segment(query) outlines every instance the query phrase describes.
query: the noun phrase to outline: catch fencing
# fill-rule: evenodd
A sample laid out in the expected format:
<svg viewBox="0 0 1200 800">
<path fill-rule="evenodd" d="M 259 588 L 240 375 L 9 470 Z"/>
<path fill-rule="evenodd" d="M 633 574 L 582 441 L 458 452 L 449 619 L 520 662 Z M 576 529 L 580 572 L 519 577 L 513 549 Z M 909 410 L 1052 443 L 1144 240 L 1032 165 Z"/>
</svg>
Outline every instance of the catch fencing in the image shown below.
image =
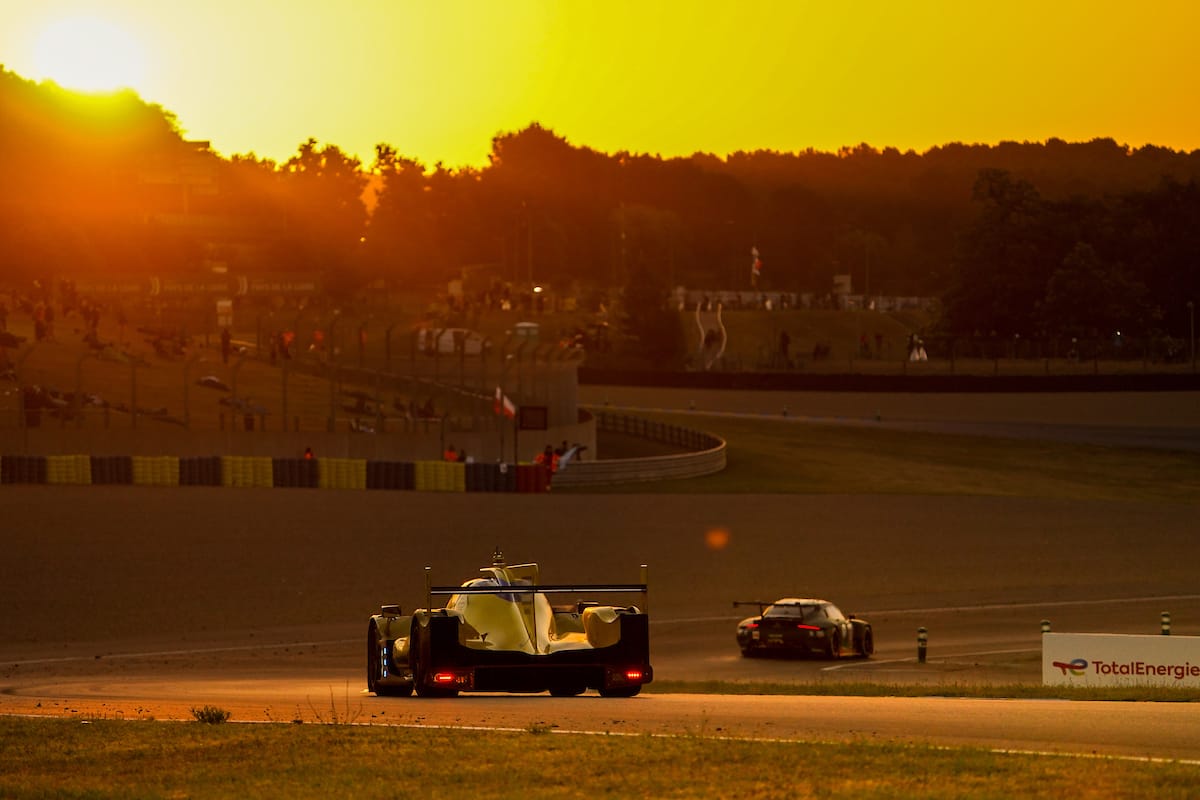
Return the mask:
<svg viewBox="0 0 1200 800">
<path fill-rule="evenodd" d="M 51 341 L 24 344 L 9 360 L 8 381 L 0 384 L 0 440 L 27 429 L 90 432 L 124 431 L 126 440 L 175 441 L 169 431 L 292 434 L 296 442 L 313 433 L 390 437 L 396 445 L 406 435 L 476 443 L 475 456 L 504 461 L 504 441 L 512 422 L 497 410 L 497 390 L 517 407 L 534 406 L 543 409 L 547 428 L 577 425 L 577 369 L 583 353 L 556 345 L 506 342 L 477 354 L 409 351 L 356 364 L 331 353 L 303 351 L 289 358 L 248 341 L 236 344 L 227 359 L 216 345 L 199 343 L 180 354 L 110 346 L 97 350 Z M 124 452 L 144 452 L 148 447 L 128 446 Z"/>
</svg>

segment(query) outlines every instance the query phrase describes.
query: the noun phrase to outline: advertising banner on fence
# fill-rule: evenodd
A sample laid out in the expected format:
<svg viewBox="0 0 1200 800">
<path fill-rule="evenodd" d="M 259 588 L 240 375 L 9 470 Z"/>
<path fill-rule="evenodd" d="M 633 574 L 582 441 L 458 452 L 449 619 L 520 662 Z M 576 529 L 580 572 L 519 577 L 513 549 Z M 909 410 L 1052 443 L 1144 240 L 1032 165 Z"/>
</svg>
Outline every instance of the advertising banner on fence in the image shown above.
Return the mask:
<svg viewBox="0 0 1200 800">
<path fill-rule="evenodd" d="M 1043 637 L 1043 684 L 1075 686 L 1156 686 L 1200 689 L 1200 636 L 1045 633 Z"/>
</svg>

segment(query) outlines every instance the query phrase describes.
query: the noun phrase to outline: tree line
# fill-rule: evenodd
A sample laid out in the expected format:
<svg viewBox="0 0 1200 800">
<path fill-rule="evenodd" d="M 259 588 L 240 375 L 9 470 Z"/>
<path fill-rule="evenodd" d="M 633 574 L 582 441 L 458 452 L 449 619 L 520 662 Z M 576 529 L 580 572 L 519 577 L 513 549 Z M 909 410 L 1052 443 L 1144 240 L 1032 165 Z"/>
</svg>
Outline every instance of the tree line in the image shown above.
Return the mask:
<svg viewBox="0 0 1200 800">
<path fill-rule="evenodd" d="M 0 265 L 13 279 L 68 275 L 190 275 L 219 260 L 235 272 L 319 272 L 330 291 L 350 293 L 378 278 L 418 288 L 442 284 L 468 266 L 487 264 L 513 284 L 539 283 L 563 290 L 636 286 L 644 299 L 676 285 L 717 289 L 749 289 L 753 247 L 763 258 L 758 288 L 826 294 L 835 274 L 850 274 L 855 293 L 937 296 L 943 300 L 942 325 L 950 335 L 1050 335 L 1103 333 L 1117 325 L 1187 335 L 1185 301 L 1199 299 L 1200 153 L 1150 146 L 1132 149 L 1107 139 L 984 144 L 950 143 L 921 153 L 860 145 L 835 152 L 744 152 L 671 158 L 632 152 L 605 153 L 573 143 L 538 123 L 494 136 L 486 166 L 453 168 L 425 164 L 390 144 L 378 143 L 369 165 L 330 143 L 307 140 L 282 164 L 250 153 L 224 157 L 185 138 L 174 114 L 129 92 L 89 97 L 0 70 Z"/>
</svg>

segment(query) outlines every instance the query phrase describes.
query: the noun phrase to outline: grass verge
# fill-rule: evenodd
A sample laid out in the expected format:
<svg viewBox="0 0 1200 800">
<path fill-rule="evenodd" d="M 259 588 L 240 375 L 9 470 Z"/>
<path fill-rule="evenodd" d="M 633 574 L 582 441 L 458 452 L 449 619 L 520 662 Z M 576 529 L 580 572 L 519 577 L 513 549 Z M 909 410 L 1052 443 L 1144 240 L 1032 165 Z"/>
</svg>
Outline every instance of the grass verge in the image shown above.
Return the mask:
<svg viewBox="0 0 1200 800">
<path fill-rule="evenodd" d="M 1200 690 L 1134 686 L 1128 687 L 1060 687 L 1035 684 L 895 684 L 860 682 L 788 683 L 708 681 L 670 681 L 656 680 L 644 688 L 648 692 L 668 694 L 675 693 L 737 695 L 855 696 L 870 697 L 943 697 L 1011 699 L 1060 699 L 1064 700 L 1177 702 L 1181 703 L 1200 702 Z"/>
<path fill-rule="evenodd" d="M 623 736 L 554 736 L 541 729 L 502 733 L 347 725 L 257 725 L 20 719 L 0 717 L 0 796 L 11 798 L 139 797 L 246 798 L 408 797 L 453 798 L 485 794 L 490 798 L 674 798 L 959 797 L 1193 798 L 1200 768 L 1190 764 L 1003 753 L 973 748 L 939 748 L 862 739 L 840 744 L 733 740 L 702 732 L 681 737 Z"/>
<path fill-rule="evenodd" d="M 1152 450 L 903 431 L 865 426 L 832 426 L 792 420 L 661 414 L 638 414 L 650 419 L 715 433 L 730 442 L 727 469 L 717 474 L 697 478 L 610 487 L 572 488 L 570 492 L 704 494 L 737 493 L 980 495 L 1195 503 L 1200 494 L 1200 453 Z"/>
</svg>

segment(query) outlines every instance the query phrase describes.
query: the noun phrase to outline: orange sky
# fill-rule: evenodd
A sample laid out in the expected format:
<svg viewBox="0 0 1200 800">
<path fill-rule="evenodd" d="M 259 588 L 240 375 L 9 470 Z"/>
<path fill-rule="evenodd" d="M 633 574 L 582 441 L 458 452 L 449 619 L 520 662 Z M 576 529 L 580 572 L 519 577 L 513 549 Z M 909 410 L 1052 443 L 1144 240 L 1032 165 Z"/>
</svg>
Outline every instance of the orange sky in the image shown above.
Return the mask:
<svg viewBox="0 0 1200 800">
<path fill-rule="evenodd" d="M 339 5 L 311 0 L 36 0 L 0 0 L 0 64 L 27 78 L 55 77 L 61 84 L 127 82 L 145 98 L 175 112 L 188 138 L 208 139 L 222 155 L 250 152 L 283 161 L 308 137 L 336 145 L 370 163 L 376 142 L 389 142 L 405 155 L 452 166 L 485 164 L 492 136 L 538 121 L 581 146 L 675 156 L 701 151 L 723 155 L 740 149 L 831 150 L 861 142 L 921 150 L 948 142 L 1110 138 L 1134 146 L 1151 143 L 1183 150 L 1200 149 L 1200 1 L 1138 3 L 1011 0 L 1005 3 L 868 1 L 855 4 L 809 1 L 734 3 L 699 0 L 438 0 L 347 0 Z"/>
</svg>

